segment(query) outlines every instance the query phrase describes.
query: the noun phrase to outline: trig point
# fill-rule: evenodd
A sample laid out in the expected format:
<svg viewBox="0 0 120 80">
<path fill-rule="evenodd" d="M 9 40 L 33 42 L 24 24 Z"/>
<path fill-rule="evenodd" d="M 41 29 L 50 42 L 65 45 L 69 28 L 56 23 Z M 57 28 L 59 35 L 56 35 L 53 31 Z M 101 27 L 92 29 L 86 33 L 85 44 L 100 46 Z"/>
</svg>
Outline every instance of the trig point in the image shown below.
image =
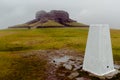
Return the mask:
<svg viewBox="0 0 120 80">
<path fill-rule="evenodd" d="M 112 49 L 111 44 L 110 32 L 109 25 L 105 24 L 92 24 L 94 25 L 90 25 L 90 27 L 88 37 L 86 49 L 85 54 L 83 65 L 83 70 L 87 71 L 99 76 L 104 76 L 102 75 L 108 74 L 115 71 L 113 61 Z"/>
</svg>

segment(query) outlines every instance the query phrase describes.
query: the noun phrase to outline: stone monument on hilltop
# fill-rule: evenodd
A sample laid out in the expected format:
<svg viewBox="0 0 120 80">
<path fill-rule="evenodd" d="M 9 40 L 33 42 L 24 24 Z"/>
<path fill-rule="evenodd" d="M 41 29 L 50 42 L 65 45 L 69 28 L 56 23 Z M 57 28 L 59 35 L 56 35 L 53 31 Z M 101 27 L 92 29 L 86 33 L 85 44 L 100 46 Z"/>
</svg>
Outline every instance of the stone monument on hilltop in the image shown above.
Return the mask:
<svg viewBox="0 0 120 80">
<path fill-rule="evenodd" d="M 83 70 L 87 71 L 99 76 L 103 76 L 104 75 L 115 71 L 113 62 L 113 58 L 111 45 L 111 41 L 110 34 L 109 25 L 95 24 L 96 25 L 91 25 L 90 28 L 88 36 L 87 44 L 85 54 L 83 65 Z"/>
</svg>

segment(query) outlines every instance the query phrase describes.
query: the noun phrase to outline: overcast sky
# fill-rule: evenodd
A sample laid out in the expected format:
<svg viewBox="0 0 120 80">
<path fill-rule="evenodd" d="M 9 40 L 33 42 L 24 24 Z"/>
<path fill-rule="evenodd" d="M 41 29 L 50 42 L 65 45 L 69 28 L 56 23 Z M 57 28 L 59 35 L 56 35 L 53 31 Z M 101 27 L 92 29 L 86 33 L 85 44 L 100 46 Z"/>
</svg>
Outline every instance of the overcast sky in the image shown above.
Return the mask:
<svg viewBox="0 0 120 80">
<path fill-rule="evenodd" d="M 70 13 L 70 18 L 77 20 L 78 22 L 82 22 L 88 24 L 108 24 L 112 27 L 117 28 L 115 27 L 120 28 L 120 0 L 0 0 L 0 28 L 8 28 L 6 27 L 10 26 L 23 23 L 28 21 L 34 19 L 35 15 L 36 12 L 40 10 L 50 11 L 51 10 L 64 10 Z"/>
</svg>

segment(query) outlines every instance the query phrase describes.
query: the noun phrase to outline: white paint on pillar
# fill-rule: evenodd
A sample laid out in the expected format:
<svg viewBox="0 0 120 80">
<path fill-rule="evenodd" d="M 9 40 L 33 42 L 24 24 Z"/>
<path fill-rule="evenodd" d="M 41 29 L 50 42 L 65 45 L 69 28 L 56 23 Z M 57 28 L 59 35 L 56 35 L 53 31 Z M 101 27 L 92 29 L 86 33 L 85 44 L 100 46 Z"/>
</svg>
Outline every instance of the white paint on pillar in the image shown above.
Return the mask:
<svg viewBox="0 0 120 80">
<path fill-rule="evenodd" d="M 92 24 L 94 25 L 90 25 L 90 27 L 88 37 L 86 49 L 84 59 L 83 66 L 83 70 L 90 72 L 99 76 L 103 76 L 104 75 L 115 71 L 113 61 L 112 49 L 111 44 L 110 32 L 109 25 L 105 24 Z"/>
</svg>

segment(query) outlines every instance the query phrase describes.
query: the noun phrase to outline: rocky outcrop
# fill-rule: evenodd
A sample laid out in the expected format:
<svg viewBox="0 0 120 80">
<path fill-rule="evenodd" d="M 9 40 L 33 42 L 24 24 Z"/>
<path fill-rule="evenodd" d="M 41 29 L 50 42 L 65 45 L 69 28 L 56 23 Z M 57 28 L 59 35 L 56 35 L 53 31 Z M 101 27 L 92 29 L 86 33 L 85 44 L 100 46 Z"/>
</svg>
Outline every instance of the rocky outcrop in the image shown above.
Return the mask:
<svg viewBox="0 0 120 80">
<path fill-rule="evenodd" d="M 56 70 L 56 75 L 60 78 L 58 79 L 65 80 L 119 80 L 120 78 L 119 79 L 120 74 L 120 70 L 119 72 L 120 67 L 119 65 L 115 65 L 115 67 L 116 71 L 106 75 L 102 76 L 98 76 L 94 74 L 87 72 L 82 69 L 83 64 L 82 61 L 83 63 L 83 58 L 81 57 L 64 56 L 63 57 L 57 58 L 53 58 L 53 63 L 57 69 Z"/>
<path fill-rule="evenodd" d="M 27 23 L 29 24 L 39 21 L 42 23 L 44 23 L 48 21 L 48 20 L 52 20 L 61 24 L 66 25 L 68 25 L 66 23 L 72 22 L 76 22 L 76 21 L 69 18 L 69 14 L 65 11 L 59 10 L 53 10 L 49 12 L 47 12 L 43 10 L 42 11 L 38 11 L 36 14 L 35 19 Z"/>
<path fill-rule="evenodd" d="M 40 11 L 36 12 L 35 19 L 32 20 L 23 24 L 18 25 L 10 27 L 11 28 L 30 28 L 28 29 L 33 28 L 40 28 L 55 27 L 53 28 L 58 27 L 87 27 L 89 26 L 81 23 L 78 23 L 77 21 L 70 19 L 69 14 L 68 12 L 61 10 L 53 10 L 49 12 L 47 12 L 43 10 Z"/>
</svg>

